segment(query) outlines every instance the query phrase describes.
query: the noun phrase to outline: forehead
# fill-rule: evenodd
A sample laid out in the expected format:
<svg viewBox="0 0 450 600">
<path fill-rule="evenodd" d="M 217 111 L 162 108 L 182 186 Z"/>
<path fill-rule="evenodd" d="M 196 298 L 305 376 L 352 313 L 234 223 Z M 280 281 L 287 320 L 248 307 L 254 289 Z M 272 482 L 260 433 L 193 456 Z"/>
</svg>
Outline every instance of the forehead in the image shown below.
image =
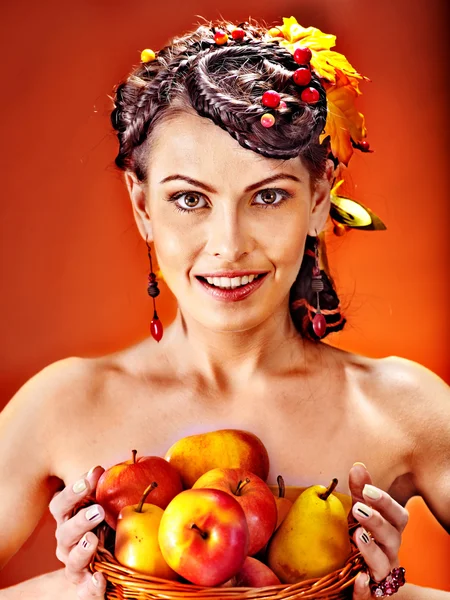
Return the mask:
<svg viewBox="0 0 450 600">
<path fill-rule="evenodd" d="M 150 183 L 174 173 L 202 177 L 216 182 L 221 180 L 231 183 L 239 179 L 239 186 L 275 175 L 277 171 L 295 175 L 307 183 L 309 179 L 308 172 L 299 158 L 284 160 L 266 158 L 253 151 L 244 148 L 228 133 L 208 119 L 187 112 L 178 114 L 159 123 L 153 133 L 148 168 L 148 177 Z"/>
</svg>

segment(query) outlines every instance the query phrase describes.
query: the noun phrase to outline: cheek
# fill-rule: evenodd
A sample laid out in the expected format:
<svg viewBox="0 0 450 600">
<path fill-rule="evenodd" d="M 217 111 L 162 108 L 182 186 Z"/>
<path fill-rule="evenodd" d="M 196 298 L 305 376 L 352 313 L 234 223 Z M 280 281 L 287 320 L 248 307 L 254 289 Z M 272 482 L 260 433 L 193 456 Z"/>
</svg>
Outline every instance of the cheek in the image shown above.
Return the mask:
<svg viewBox="0 0 450 600">
<path fill-rule="evenodd" d="M 154 240 L 157 260 L 159 267 L 163 273 L 177 272 L 179 273 L 185 268 L 187 271 L 196 254 L 198 245 L 198 238 L 192 234 L 192 229 L 185 225 L 183 226 L 170 224 L 161 225 L 158 223 L 154 228 Z"/>
</svg>

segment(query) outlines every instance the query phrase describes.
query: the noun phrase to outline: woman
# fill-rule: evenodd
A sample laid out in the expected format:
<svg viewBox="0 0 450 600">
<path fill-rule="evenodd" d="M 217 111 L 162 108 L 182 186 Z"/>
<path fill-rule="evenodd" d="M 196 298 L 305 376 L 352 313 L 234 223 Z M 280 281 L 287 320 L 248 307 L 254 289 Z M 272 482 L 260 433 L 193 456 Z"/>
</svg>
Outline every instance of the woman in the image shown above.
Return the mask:
<svg viewBox="0 0 450 600">
<path fill-rule="evenodd" d="M 137 71 L 117 90 L 112 120 L 121 144 L 116 164 L 123 169 L 140 235 L 154 250 L 158 265 L 179 306 L 175 321 L 163 332 L 155 309 L 151 338 L 115 354 L 95 359 L 73 358 L 55 363 L 30 380 L 17 394 L 2 415 L 1 436 L 3 517 L 0 556 L 2 565 L 24 541 L 56 491 L 68 484 L 50 503 L 57 522 L 58 555 L 80 598 L 104 597 L 105 582 L 101 576 L 91 577 L 86 567 L 98 543 L 91 529 L 103 520 L 104 510 L 96 504 L 69 518 L 74 507 L 94 489 L 103 468 L 87 469 L 93 465 L 108 466 L 124 459 L 134 446 L 142 454 L 163 455 L 174 440 L 191 433 L 229 427 L 250 430 L 262 439 L 271 457 L 270 482 L 281 472 L 289 484 L 327 483 L 336 476 L 341 490 L 351 492 L 356 503 L 352 514 L 362 525 L 353 534 L 371 572 L 357 577 L 353 598 L 359 600 L 385 590 L 385 578 L 398 564 L 398 550 L 408 514 L 403 506 L 412 495 L 422 495 L 438 520 L 449 530 L 450 445 L 448 388 L 438 377 L 417 364 L 394 357 L 376 360 L 338 350 L 319 341 L 345 324 L 331 278 L 327 274 L 323 235 L 330 212 L 330 189 L 339 177 L 339 165 L 348 163 L 354 146 L 366 152 L 364 121 L 352 105 L 361 76 L 339 55 L 326 55 L 334 40 L 316 30 L 303 30 L 291 20 L 269 32 L 253 25 L 202 27 L 157 53 L 145 52 Z M 350 116 L 342 124 L 327 117 L 327 101 L 340 89 Z M 398 598 L 440 598 L 449 595 L 405 584 L 398 592 Z M 35 493 L 18 521 L 11 520 L 17 497 L 29 497 L 30 485 Z M 156 299 L 155 278 L 151 269 L 149 292 Z"/>
</svg>

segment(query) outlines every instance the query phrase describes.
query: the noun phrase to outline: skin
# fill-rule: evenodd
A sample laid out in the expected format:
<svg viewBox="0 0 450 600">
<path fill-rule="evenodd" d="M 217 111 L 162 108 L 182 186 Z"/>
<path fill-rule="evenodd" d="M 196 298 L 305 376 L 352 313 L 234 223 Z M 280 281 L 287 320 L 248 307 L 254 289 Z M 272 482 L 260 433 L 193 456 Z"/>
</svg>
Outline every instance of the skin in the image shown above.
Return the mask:
<svg viewBox="0 0 450 600">
<path fill-rule="evenodd" d="M 170 445 L 183 436 L 223 428 L 249 429 L 263 440 L 271 459 L 270 484 L 281 472 L 287 485 L 328 484 L 334 476 L 339 479 L 338 489 L 373 509 L 373 516 L 364 520 L 353 508 L 355 517 L 375 538 L 366 546 L 360 539 L 361 527 L 354 536 L 375 580 L 382 580 L 398 562 L 398 551 L 408 514 L 403 505 L 414 495 L 422 495 L 436 518 L 450 532 L 450 402 L 448 385 L 424 367 L 397 357 L 373 359 L 302 339 L 292 324 L 288 308 L 288 293 L 300 267 L 306 234 L 314 235 L 324 228 L 328 213 L 331 170 L 314 187 L 300 159 L 282 161 L 267 159 L 241 147 L 229 135 L 205 118 L 183 113 L 155 131 L 146 184 L 139 184 L 131 173 L 125 176 L 138 228 L 144 240 L 154 241 L 158 264 L 168 285 L 178 300 L 178 314 L 158 344 L 151 338 L 111 355 L 93 359 L 72 357 L 52 364 L 24 385 L 2 413 L 0 423 L 0 529 L 0 564 L 4 564 L 29 536 L 48 504 L 57 522 L 58 557 L 66 566 L 66 575 L 77 587 L 78 598 L 102 598 L 105 582 L 101 576 L 96 587 L 86 566 L 96 549 L 97 537 L 90 531 L 104 518 L 101 506 L 97 521 L 87 522 L 84 509 L 69 519 L 73 507 L 94 489 L 103 469 L 124 460 L 135 447 L 141 455 L 164 455 Z M 221 303 L 204 292 L 193 275 L 221 269 L 268 270 L 263 286 L 242 302 Z M 449 598 L 450 594 L 405 585 L 396 596 L 407 600 Z M 191 214 L 179 212 L 165 199 L 176 192 L 196 192 L 189 202 L 201 208 Z M 292 195 L 278 208 L 265 208 L 261 189 L 282 189 Z M 357 578 L 353 600 L 371 598 L 364 573 Z M 205 183 L 211 190 L 179 180 L 161 183 L 164 178 L 178 173 Z M 367 482 L 382 490 L 380 500 L 371 500 L 362 491 Z M 12 519 L 19 496 L 24 503 L 19 520 Z M 269 184 L 257 183 L 276 174 L 280 178 Z M 76 494 L 72 487 L 76 481 L 87 489 Z M 189 210 L 186 196 L 176 201 Z M 83 549 L 83 539 L 91 544 Z"/>
</svg>

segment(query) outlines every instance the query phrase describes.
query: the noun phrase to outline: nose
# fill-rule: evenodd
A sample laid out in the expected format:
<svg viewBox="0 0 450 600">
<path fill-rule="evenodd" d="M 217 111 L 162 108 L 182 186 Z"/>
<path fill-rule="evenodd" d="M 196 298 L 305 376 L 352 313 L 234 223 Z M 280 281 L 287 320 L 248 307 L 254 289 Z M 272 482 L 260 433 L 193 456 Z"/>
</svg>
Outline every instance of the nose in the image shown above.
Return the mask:
<svg viewBox="0 0 450 600">
<path fill-rule="evenodd" d="M 209 254 L 230 262 L 237 262 L 243 255 L 248 254 L 254 249 L 254 243 L 249 225 L 245 220 L 244 215 L 237 213 L 239 212 L 228 207 L 228 210 L 218 211 L 214 219 L 209 220 L 207 225 L 208 231 L 206 250 Z"/>
</svg>

